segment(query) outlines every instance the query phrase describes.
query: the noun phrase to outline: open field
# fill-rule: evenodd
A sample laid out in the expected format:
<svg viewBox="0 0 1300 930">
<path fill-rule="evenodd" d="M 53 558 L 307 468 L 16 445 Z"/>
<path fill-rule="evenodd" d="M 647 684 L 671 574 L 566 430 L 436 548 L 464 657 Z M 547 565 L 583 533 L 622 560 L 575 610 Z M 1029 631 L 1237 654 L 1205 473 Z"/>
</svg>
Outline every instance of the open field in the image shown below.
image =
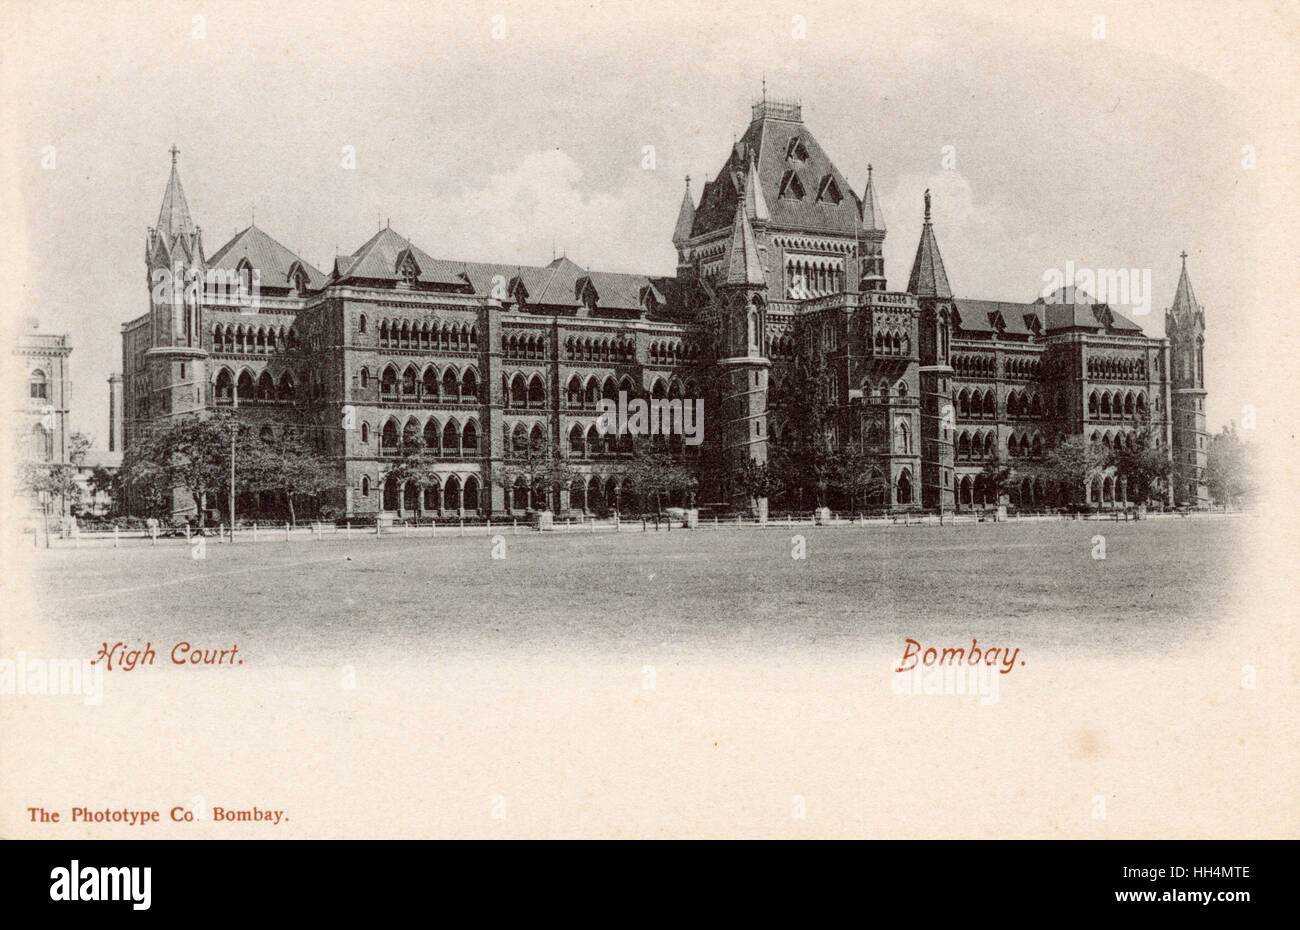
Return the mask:
<svg viewBox="0 0 1300 930">
<path fill-rule="evenodd" d="M 32 552 L 42 618 L 78 653 L 102 641 L 172 643 L 179 639 L 221 647 L 237 641 L 248 663 L 310 665 L 354 661 L 384 662 L 471 653 L 640 655 L 649 650 L 714 655 L 893 648 L 909 637 L 925 642 L 1009 641 L 1040 654 L 1168 653 L 1212 635 L 1230 618 L 1238 556 L 1252 527 L 1252 518 L 1205 517 L 1128 523 L 1067 522 L 925 527 L 714 529 L 653 533 L 504 535 L 505 558 L 494 559 L 489 538 L 385 538 L 235 545 L 208 543 L 205 558 L 196 561 L 183 543 L 154 547 Z M 796 533 L 806 538 L 806 559 L 791 558 Z M 1106 559 L 1092 557 L 1097 535 L 1105 536 Z"/>
</svg>

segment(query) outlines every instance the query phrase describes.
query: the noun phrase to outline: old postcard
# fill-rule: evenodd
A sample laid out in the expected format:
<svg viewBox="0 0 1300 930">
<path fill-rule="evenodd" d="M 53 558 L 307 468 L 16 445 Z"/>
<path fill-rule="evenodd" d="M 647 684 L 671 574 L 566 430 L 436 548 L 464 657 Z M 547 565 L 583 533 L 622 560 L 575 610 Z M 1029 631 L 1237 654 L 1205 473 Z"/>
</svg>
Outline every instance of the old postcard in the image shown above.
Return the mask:
<svg viewBox="0 0 1300 930">
<path fill-rule="evenodd" d="M 1295 452 L 1298 8 L 1292 3 L 547 3 L 207 2 L 3 3 L 4 315 L 9 406 L 0 677 L 0 835 L 11 839 L 582 838 L 1264 839 L 1298 836 Z M 74 863 L 47 890 L 59 902 L 86 888 Z"/>
</svg>

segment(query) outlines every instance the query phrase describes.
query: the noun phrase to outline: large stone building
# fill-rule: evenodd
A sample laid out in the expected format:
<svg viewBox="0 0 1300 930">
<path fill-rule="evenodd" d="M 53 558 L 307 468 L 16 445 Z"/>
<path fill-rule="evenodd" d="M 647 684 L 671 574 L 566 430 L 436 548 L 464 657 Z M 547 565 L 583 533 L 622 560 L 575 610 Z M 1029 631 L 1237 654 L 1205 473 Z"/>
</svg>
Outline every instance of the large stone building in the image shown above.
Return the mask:
<svg viewBox="0 0 1300 930">
<path fill-rule="evenodd" d="M 20 372 L 22 376 L 16 385 L 18 393 L 15 405 L 19 431 L 18 453 L 23 462 L 58 465 L 70 463 L 70 355 L 72 350 L 67 334 L 41 333 L 38 321 L 31 319 L 26 321 L 12 352 L 20 359 Z"/>
<path fill-rule="evenodd" d="M 735 465 L 760 462 L 801 427 L 788 419 L 781 388 L 797 355 L 816 356 L 825 370 L 830 439 L 835 448 L 855 447 L 888 489 L 888 507 L 969 508 L 995 503 L 981 476 L 987 459 L 1030 460 L 1064 435 L 1082 435 L 1114 447 L 1147 430 L 1179 463 L 1178 502 L 1205 502 L 1203 318 L 1184 266 L 1164 339 L 1153 338 L 1111 307 L 1080 296 L 1015 303 L 955 297 L 946 275 L 926 197 L 924 225 L 906 290 L 888 290 L 883 259 L 886 228 L 868 168 L 865 191 L 856 194 L 804 124 L 799 105 L 764 100 L 754 105 L 751 122 L 695 205 L 688 185 L 672 237 L 679 260 L 673 278 L 590 271 L 564 257 L 539 266 L 473 263 L 434 257 L 388 227 L 322 272 L 253 225 L 208 256 L 182 189 L 175 156 L 157 224 L 147 234 L 145 255 L 151 291 L 150 311 L 123 326 L 123 414 L 127 448 L 142 423 L 234 405 L 262 431 L 307 430 L 338 467 L 334 505 L 349 516 L 396 510 L 499 513 L 535 505 L 601 511 L 614 505 L 622 491 L 630 443 L 597 430 L 597 402 L 620 395 L 692 399 L 708 380 L 722 383 L 722 410 L 708 410 L 704 445 Z M 568 487 L 531 489 L 516 466 L 539 443 L 566 457 L 576 476 Z M 417 435 L 436 459 L 437 480 L 419 486 L 387 478 L 404 438 Z M 1015 481 L 1009 497 L 1024 507 L 1061 502 L 1063 490 L 1026 477 Z M 1123 484 L 1104 474 L 1082 493 L 1097 504 L 1124 500 Z M 702 495 L 742 498 L 727 482 Z M 700 451 L 673 441 L 669 448 L 687 457 Z"/>
</svg>

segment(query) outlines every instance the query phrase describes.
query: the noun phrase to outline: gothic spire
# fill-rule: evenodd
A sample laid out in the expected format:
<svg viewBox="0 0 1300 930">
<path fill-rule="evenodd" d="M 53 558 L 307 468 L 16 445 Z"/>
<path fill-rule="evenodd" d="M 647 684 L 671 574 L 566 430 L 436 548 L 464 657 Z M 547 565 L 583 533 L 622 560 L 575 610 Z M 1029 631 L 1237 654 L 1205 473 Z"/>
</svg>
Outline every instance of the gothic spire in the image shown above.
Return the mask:
<svg viewBox="0 0 1300 930">
<path fill-rule="evenodd" d="M 872 176 L 872 165 L 868 164 L 868 178 L 862 201 L 862 210 L 861 215 L 864 230 L 884 232 L 886 227 L 874 188 Z"/>
<path fill-rule="evenodd" d="M 180 180 L 177 165 L 178 149 L 174 144 L 170 150 L 172 158 L 170 177 L 164 195 L 157 225 L 157 232 L 169 247 L 177 236 L 193 234 L 195 229 Z"/>
<path fill-rule="evenodd" d="M 686 178 L 686 185 L 672 241 L 676 245 L 680 245 L 690 239 L 694 222 L 695 210 L 690 191 L 690 179 L 689 174 Z"/>
<path fill-rule="evenodd" d="M 762 191 L 758 173 L 757 160 L 751 157 L 744 190 L 746 211 L 751 220 L 759 222 L 766 222 L 770 220 L 770 212 Z"/>
<path fill-rule="evenodd" d="M 729 285 L 765 285 L 765 277 L 758 251 L 757 241 L 742 199 L 737 203 L 731 236 L 729 240 L 726 275 L 723 283 Z"/>
<path fill-rule="evenodd" d="M 1170 310 L 1171 314 L 1179 317 L 1190 316 L 1200 312 L 1201 308 L 1197 301 L 1189 278 L 1186 261 L 1188 253 L 1184 250 L 1180 255 L 1182 262 L 1181 271 L 1173 304 Z"/>
<path fill-rule="evenodd" d="M 924 199 L 925 204 L 923 228 L 909 279 L 908 292 L 917 297 L 953 298 L 932 226 L 930 208 L 930 191 L 926 189 Z"/>
</svg>

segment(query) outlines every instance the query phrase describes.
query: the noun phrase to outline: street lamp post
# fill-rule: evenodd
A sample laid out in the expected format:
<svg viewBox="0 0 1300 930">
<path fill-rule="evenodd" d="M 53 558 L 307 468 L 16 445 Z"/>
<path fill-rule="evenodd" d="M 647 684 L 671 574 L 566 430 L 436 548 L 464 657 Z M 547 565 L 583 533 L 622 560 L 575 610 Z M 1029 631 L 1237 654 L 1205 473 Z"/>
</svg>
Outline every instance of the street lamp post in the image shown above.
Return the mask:
<svg viewBox="0 0 1300 930">
<path fill-rule="evenodd" d="M 236 467 L 235 463 L 237 424 L 237 415 L 232 415 L 231 430 L 230 475 L 229 509 L 231 542 L 234 545 L 235 537 L 235 521 L 236 505 L 235 501 L 236 487 Z M 233 410 L 237 412 L 238 406 L 238 384 L 233 384 L 232 388 Z"/>
</svg>

